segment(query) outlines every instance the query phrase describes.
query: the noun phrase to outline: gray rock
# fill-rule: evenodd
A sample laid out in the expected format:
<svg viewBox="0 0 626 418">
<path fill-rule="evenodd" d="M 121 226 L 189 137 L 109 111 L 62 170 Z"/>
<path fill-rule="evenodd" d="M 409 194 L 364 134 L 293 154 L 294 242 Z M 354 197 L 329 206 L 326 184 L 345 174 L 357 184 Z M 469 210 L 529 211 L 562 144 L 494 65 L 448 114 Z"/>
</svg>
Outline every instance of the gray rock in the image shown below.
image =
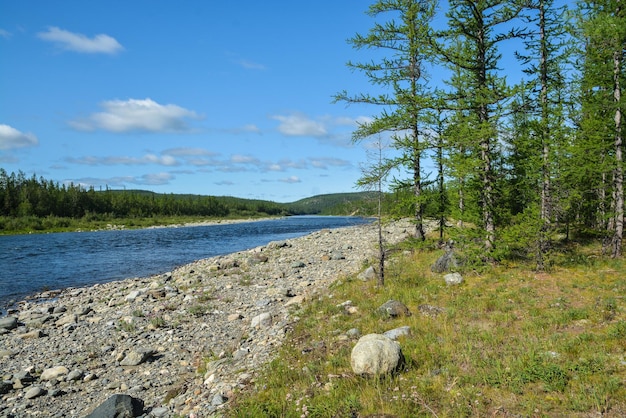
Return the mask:
<svg viewBox="0 0 626 418">
<path fill-rule="evenodd" d="M 379 307 L 378 310 L 381 314 L 391 317 L 411 316 L 411 313 L 407 307 L 402 303 L 398 301 L 394 300 L 389 300 Z"/>
<path fill-rule="evenodd" d="M 24 394 L 25 399 L 32 399 L 41 396 L 45 395 L 47 393 L 45 389 L 44 389 L 40 387 L 36 386 L 31 388 Z"/>
<path fill-rule="evenodd" d="M 165 407 L 155 407 L 157 408 L 153 408 L 150 412 L 150 415 L 155 418 L 166 418 L 169 413 L 169 409 Z"/>
<path fill-rule="evenodd" d="M 363 281 L 368 281 L 377 279 L 377 274 L 373 266 L 370 266 L 365 270 L 358 275 L 357 278 Z"/>
<path fill-rule="evenodd" d="M 56 308 L 55 306 L 52 312 L 54 314 L 58 314 L 65 313 L 67 310 L 68 309 L 64 306 L 57 306 Z"/>
<path fill-rule="evenodd" d="M 459 264 L 451 247 L 448 247 L 443 255 L 431 266 L 431 270 L 435 273 L 440 273 L 449 272 L 454 269 L 459 267 Z"/>
<path fill-rule="evenodd" d="M 357 338 L 361 336 L 361 334 L 360 330 L 356 328 L 352 328 L 346 332 L 346 335 L 351 338 Z"/>
<path fill-rule="evenodd" d="M 13 388 L 13 383 L 9 381 L 0 381 L 0 395 L 9 393 Z"/>
<path fill-rule="evenodd" d="M 444 276 L 444 280 L 447 285 L 458 285 L 462 283 L 463 281 L 463 277 L 458 273 L 449 273 Z"/>
<path fill-rule="evenodd" d="M 73 370 L 67 375 L 66 380 L 67 381 L 74 381 L 79 380 L 83 378 L 84 374 L 81 370 Z"/>
<path fill-rule="evenodd" d="M 143 415 L 144 404 L 141 399 L 130 397 L 132 396 L 121 394 L 117 394 L 110 397 L 101 404 L 88 415 L 84 418 L 133 418 Z"/>
<path fill-rule="evenodd" d="M 404 357 L 402 353 L 400 345 L 386 336 L 378 334 L 369 334 L 360 338 L 351 353 L 351 367 L 355 374 L 364 375 L 376 375 L 389 374 L 398 370 L 404 363 Z"/>
<path fill-rule="evenodd" d="M 55 323 L 57 327 L 60 327 L 66 325 L 73 324 L 78 322 L 78 315 L 74 314 L 67 314 L 59 318 Z"/>
<path fill-rule="evenodd" d="M 268 327 L 272 325 L 272 318 L 270 313 L 266 312 L 252 318 L 251 323 L 251 327 L 254 328 L 264 328 Z"/>
<path fill-rule="evenodd" d="M 4 317 L 0 318 L 0 328 L 5 329 L 13 329 L 17 327 L 17 323 L 18 321 L 16 317 L 10 316 L 6 316 L 8 317 Z"/>
<path fill-rule="evenodd" d="M 401 336 L 407 336 L 411 334 L 411 330 L 409 326 L 404 326 L 402 327 L 396 328 L 385 332 L 383 335 L 395 341 L 396 340 Z"/>
<path fill-rule="evenodd" d="M 216 394 L 212 399 L 211 404 L 213 406 L 219 406 L 225 403 L 227 400 L 224 396 L 220 394 Z"/>
<path fill-rule="evenodd" d="M 56 379 L 61 376 L 64 375 L 68 374 L 69 370 L 64 366 L 54 366 L 56 367 L 49 368 L 44 370 L 40 376 L 40 380 L 49 380 Z"/>
<path fill-rule="evenodd" d="M 142 349 L 138 349 L 130 351 L 120 362 L 120 366 L 136 366 L 146 361 L 156 353 L 156 351 L 152 349 L 148 348 L 144 348 Z"/>
<path fill-rule="evenodd" d="M 143 294 L 144 293 L 140 290 L 133 290 L 135 291 L 131 291 L 125 298 L 125 300 L 131 302 L 136 300 L 139 296 Z"/>
</svg>

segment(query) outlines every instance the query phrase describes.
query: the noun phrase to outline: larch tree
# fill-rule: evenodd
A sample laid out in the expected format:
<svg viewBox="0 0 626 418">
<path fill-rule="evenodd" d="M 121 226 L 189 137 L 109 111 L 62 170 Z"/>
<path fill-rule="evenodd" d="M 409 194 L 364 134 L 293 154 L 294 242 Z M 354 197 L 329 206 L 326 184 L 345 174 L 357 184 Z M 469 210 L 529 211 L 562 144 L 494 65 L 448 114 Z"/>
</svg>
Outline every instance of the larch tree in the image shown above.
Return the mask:
<svg viewBox="0 0 626 418">
<path fill-rule="evenodd" d="M 449 0 L 448 29 L 441 33 L 443 44 L 439 49 L 439 55 L 452 71 L 459 71 L 460 80 L 455 81 L 464 98 L 459 103 L 467 107 L 457 111 L 470 111 L 467 115 L 471 129 L 470 135 L 467 139 L 471 149 L 480 162 L 479 168 L 482 223 L 484 234 L 484 245 L 488 259 L 495 246 L 496 234 L 495 202 L 496 196 L 496 183 L 493 164 L 499 136 L 498 131 L 503 104 L 511 98 L 511 90 L 507 86 L 505 78 L 499 74 L 500 55 L 499 46 L 504 41 L 520 36 L 521 32 L 511 28 L 512 21 L 516 20 L 523 6 L 512 1 L 502 0 Z"/>
<path fill-rule="evenodd" d="M 378 0 L 369 7 L 368 14 L 374 18 L 386 18 L 385 23 L 375 23 L 366 35 L 357 34 L 348 41 L 356 50 L 373 49 L 381 57 L 378 61 L 360 62 L 348 62 L 348 67 L 365 75 L 371 84 L 382 89 L 382 94 L 363 93 L 352 95 L 345 91 L 334 96 L 336 102 L 373 104 L 380 106 L 382 110 L 368 122 L 361 124 L 353 134 L 353 141 L 359 141 L 372 136 L 386 133 L 391 136 L 391 146 L 399 151 L 399 156 L 390 161 L 395 168 L 405 169 L 410 173 L 408 182 L 412 190 L 415 224 L 415 237 L 420 240 L 424 240 L 422 159 L 425 150 L 428 146 L 425 133 L 425 123 L 427 110 L 432 107 L 432 95 L 429 89 L 426 71 L 432 57 L 431 45 L 432 31 L 430 23 L 436 12 L 437 0 Z"/>
<path fill-rule="evenodd" d="M 623 0 L 600 0 L 580 3 L 580 31 L 584 44 L 584 48 L 582 60 L 581 105 L 582 114 L 580 123 L 582 142 L 588 147 L 581 152 L 595 156 L 599 170 L 594 171 L 598 176 L 598 196 L 601 219 L 607 229 L 611 256 L 621 257 L 624 225 L 624 192 L 623 185 L 624 177 L 623 168 L 624 102 L 622 90 L 626 80 L 626 71 L 624 63 L 626 52 L 626 12 Z"/>
<path fill-rule="evenodd" d="M 525 66 L 524 72 L 531 79 L 520 88 L 519 110 L 524 113 L 523 120 L 527 121 L 516 128 L 522 131 L 521 137 L 528 143 L 524 146 L 530 155 L 522 161 L 518 159 L 512 163 L 529 165 L 525 171 L 529 174 L 538 173 L 537 193 L 539 200 L 537 242 L 534 246 L 536 250 L 537 269 L 543 271 L 546 254 L 550 248 L 550 231 L 552 227 L 554 203 L 553 194 L 553 182 L 557 165 L 555 160 L 557 153 L 563 143 L 565 106 L 564 101 L 565 77 L 564 73 L 567 69 L 570 50 L 567 46 L 567 41 L 572 39 L 569 36 L 565 7 L 556 8 L 553 0 L 537 0 L 528 4 L 524 18 L 529 29 L 524 43 L 526 47 L 525 52 L 516 54 Z"/>
</svg>

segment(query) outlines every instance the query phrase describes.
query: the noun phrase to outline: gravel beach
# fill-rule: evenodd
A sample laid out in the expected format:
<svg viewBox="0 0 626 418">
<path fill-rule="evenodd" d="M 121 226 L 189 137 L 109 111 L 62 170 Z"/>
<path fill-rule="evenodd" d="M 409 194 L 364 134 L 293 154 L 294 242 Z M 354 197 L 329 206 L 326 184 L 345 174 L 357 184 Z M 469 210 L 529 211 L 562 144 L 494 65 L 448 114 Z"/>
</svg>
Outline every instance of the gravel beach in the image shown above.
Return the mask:
<svg viewBox="0 0 626 418">
<path fill-rule="evenodd" d="M 273 357 L 297 317 L 293 314 L 300 305 L 324 293 L 328 286 L 337 279 L 357 273 L 376 257 L 377 225 L 373 224 L 319 231 L 303 237 L 269 244 L 246 251 L 202 260 L 183 266 L 165 274 L 143 278 L 134 278 L 82 288 L 73 288 L 47 292 L 24 302 L 0 320 L 0 417 L 85 417 L 114 394 L 123 394 L 142 400 L 144 417 L 201 417 L 218 416 L 235 392 L 254 381 L 256 371 Z M 402 220 L 384 226 L 385 242 L 395 243 L 405 239 L 412 230 L 410 222 Z"/>
</svg>

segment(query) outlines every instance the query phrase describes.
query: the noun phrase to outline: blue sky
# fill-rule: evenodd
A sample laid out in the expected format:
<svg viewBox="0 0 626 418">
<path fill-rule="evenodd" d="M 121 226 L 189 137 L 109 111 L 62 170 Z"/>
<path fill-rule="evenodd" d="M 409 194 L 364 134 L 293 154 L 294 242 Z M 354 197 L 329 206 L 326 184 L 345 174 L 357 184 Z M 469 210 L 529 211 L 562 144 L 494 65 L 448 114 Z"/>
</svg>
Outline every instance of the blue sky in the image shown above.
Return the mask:
<svg viewBox="0 0 626 418">
<path fill-rule="evenodd" d="M 353 145 L 349 138 L 358 121 L 377 109 L 332 103 L 332 95 L 344 89 L 353 92 L 369 91 L 366 79 L 346 68 L 346 61 L 366 59 L 345 42 L 357 32 L 365 33 L 373 23 L 365 13 L 369 3 L 357 0 L 289 1 L 116 1 L 58 1 L 0 1 L 0 164 L 8 173 L 20 170 L 62 183 L 72 182 L 86 186 L 152 190 L 156 192 L 225 195 L 287 202 L 317 194 L 353 191 L 366 157 L 365 145 Z"/>
<path fill-rule="evenodd" d="M 351 133 L 359 123 L 382 110 L 373 106 L 332 104 L 332 95 L 346 89 L 350 93 L 373 93 L 373 88 L 362 74 L 349 71 L 346 61 L 366 62 L 372 59 L 373 50 L 356 51 L 345 41 L 357 33 L 366 34 L 375 21 L 365 13 L 370 2 L 361 0 L 271 1 L 153 0 L 62 0 L 0 0 L 0 166 L 10 173 L 19 170 L 59 182 L 114 189 L 144 189 L 162 193 L 184 193 L 233 196 L 287 202 L 318 194 L 356 191 L 354 186 L 368 160 L 367 144 L 352 144 Z M 520 77 L 520 64 L 513 59 L 514 46 L 503 49 L 503 71 L 514 81 Z M 440 13 L 434 25 L 445 24 L 445 17 Z M 432 78 L 442 76 L 440 69 Z"/>
</svg>

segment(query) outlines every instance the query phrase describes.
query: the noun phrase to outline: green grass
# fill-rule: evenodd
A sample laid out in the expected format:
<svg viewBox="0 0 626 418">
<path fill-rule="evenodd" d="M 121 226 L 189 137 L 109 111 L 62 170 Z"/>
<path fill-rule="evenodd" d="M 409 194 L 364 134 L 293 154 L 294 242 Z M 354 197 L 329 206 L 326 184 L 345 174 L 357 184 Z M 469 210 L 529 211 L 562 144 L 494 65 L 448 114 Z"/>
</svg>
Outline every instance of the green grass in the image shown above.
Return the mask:
<svg viewBox="0 0 626 418">
<path fill-rule="evenodd" d="M 518 264 L 498 265 L 478 272 L 464 271 L 465 282 L 459 286 L 446 286 L 441 275 L 433 274 L 429 268 L 441 253 L 423 246 L 409 255 L 399 255 L 389 262 L 385 288 L 351 278 L 344 278 L 319 300 L 311 302 L 295 314 L 301 318 L 280 350 L 279 356 L 262 371 L 255 384 L 236 395 L 225 415 L 233 417 L 360 417 L 374 416 L 411 417 L 552 416 L 557 417 L 626 416 L 626 261 L 606 260 L 596 255 L 596 248 L 586 247 L 553 266 L 550 273 L 536 273 L 530 265 Z M 354 375 L 350 367 L 350 352 L 357 340 L 347 340 L 338 336 L 351 328 L 358 328 L 362 334 L 383 332 L 404 325 L 410 325 L 413 334 L 399 339 L 408 368 L 394 377 L 366 378 Z M 389 299 L 399 300 L 408 306 L 413 316 L 397 319 L 386 319 L 376 314 L 376 309 Z M 424 304 L 446 309 L 437 316 L 422 315 L 418 307 Z M 336 305 L 350 299 L 359 311 L 352 315 Z M 584 259 L 585 263 L 573 263 L 573 258 Z"/>
</svg>

